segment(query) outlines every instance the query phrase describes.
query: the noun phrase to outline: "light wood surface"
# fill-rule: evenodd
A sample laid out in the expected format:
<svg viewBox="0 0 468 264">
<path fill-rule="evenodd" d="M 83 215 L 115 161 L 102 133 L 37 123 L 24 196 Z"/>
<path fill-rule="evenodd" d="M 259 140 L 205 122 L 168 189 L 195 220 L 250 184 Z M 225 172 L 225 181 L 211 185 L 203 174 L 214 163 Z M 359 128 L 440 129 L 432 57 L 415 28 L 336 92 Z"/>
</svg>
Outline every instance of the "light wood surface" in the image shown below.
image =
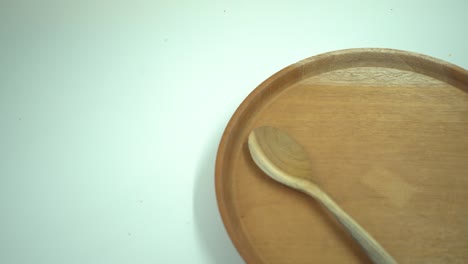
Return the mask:
<svg viewBox="0 0 468 264">
<path fill-rule="evenodd" d="M 334 202 L 315 182 L 311 164 L 307 153 L 302 146 L 293 139 L 285 132 L 269 126 L 257 127 L 249 134 L 248 143 L 249 150 L 254 161 L 260 169 L 273 179 L 289 187 L 305 193 L 314 198 L 324 206 L 346 229 L 367 254 L 374 264 L 395 264 L 396 262 L 386 250 L 369 234 Z"/>
<path fill-rule="evenodd" d="M 319 205 L 305 195 L 275 182 L 264 175 L 251 158 L 247 145 L 247 138 L 253 128 L 268 125 L 285 130 L 302 145 L 309 155 L 314 179 L 335 201 L 370 233 L 400 263 L 468 263 L 468 93 L 468 74 L 466 70 L 426 56 L 400 51 L 380 49 L 360 49 L 333 52 L 309 58 L 287 67 L 258 86 L 239 107 L 226 128 L 219 147 L 216 165 L 216 189 L 219 209 L 230 238 L 247 263 L 369 263 L 368 259 L 352 238 L 327 216 Z"/>
</svg>

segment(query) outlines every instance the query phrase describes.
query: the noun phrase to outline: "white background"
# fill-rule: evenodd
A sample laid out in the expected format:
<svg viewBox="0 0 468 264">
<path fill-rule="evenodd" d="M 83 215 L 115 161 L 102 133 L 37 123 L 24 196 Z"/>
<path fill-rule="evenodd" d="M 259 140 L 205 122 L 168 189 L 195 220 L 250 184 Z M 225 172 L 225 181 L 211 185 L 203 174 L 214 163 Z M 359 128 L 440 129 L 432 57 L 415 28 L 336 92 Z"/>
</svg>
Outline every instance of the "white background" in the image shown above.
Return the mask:
<svg viewBox="0 0 468 264">
<path fill-rule="evenodd" d="M 80 1 L 55 3 L 2 0 L 0 4 L 0 263 L 26 264 L 85 263 L 243 263 L 228 238 L 217 211 L 214 189 L 214 160 L 220 136 L 230 117 L 241 102 L 258 84 L 283 67 L 310 56 L 338 49 L 364 47 L 387 47 L 424 53 L 468 68 L 468 0 L 374 1 L 137 1 L 88 2 Z"/>
</svg>

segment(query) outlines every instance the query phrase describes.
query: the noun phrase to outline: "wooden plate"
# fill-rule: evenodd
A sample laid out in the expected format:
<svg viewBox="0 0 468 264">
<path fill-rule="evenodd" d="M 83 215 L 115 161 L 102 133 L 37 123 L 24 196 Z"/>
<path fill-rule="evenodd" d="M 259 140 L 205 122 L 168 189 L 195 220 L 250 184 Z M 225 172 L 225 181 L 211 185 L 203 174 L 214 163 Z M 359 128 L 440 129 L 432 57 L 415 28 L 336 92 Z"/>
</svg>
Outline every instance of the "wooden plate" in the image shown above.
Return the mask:
<svg viewBox="0 0 468 264">
<path fill-rule="evenodd" d="M 240 253 L 248 263 L 365 263 L 369 261 L 357 245 L 343 230 L 313 199 L 273 181 L 257 168 L 249 155 L 246 142 L 249 133 L 255 126 L 272 125 L 285 130 L 307 149 L 314 164 L 315 180 L 353 217 L 367 230 L 401 263 L 468 263 L 468 72 L 461 68 L 430 57 L 402 51 L 382 49 L 356 49 L 333 52 L 309 58 L 287 67 L 266 80 L 249 95 L 234 114 L 224 133 L 219 147 L 216 164 L 216 189 L 219 209 L 228 233 Z"/>
</svg>

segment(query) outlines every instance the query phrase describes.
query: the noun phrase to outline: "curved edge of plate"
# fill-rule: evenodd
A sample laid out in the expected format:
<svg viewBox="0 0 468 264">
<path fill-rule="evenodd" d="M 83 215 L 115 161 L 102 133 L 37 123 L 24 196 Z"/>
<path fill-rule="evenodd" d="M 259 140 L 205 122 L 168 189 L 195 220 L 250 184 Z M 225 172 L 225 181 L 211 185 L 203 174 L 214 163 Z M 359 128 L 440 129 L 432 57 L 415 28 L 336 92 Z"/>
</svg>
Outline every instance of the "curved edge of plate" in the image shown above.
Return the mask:
<svg viewBox="0 0 468 264">
<path fill-rule="evenodd" d="M 281 87 L 309 77 L 327 72 L 352 67 L 382 67 L 410 71 L 422 74 L 450 84 L 458 88 L 468 92 L 468 71 L 458 66 L 433 57 L 417 53 L 393 49 L 379 48 L 358 48 L 333 51 L 313 56 L 290 65 L 277 72 L 257 86 L 244 100 L 239 106 L 227 124 L 220 141 L 216 157 L 215 172 L 215 189 L 218 208 L 225 228 L 231 240 L 241 256 L 248 263 L 263 263 L 259 256 L 253 251 L 245 247 L 249 240 L 242 233 L 241 227 L 234 224 L 234 219 L 239 219 L 236 210 L 229 210 L 228 201 L 232 194 L 229 189 L 225 189 L 227 182 L 232 180 L 223 176 L 223 171 L 231 169 L 226 161 L 231 155 L 227 152 L 238 139 L 247 136 L 242 134 L 238 124 L 242 120 L 253 121 L 248 118 L 254 106 L 262 105 L 267 99 L 281 92 Z"/>
<path fill-rule="evenodd" d="M 292 65 L 299 65 L 303 67 L 304 77 L 308 77 L 326 72 L 353 67 L 382 67 L 414 72 L 431 77 L 450 84 L 460 89 L 468 91 L 468 71 L 458 66 L 430 56 L 412 52 L 393 49 L 377 48 L 361 48 L 357 49 L 348 49 L 329 52 L 310 57 L 300 61 Z"/>
<path fill-rule="evenodd" d="M 237 212 L 228 210 L 228 207 L 225 202 L 231 194 L 229 191 L 224 189 L 227 179 L 221 176 L 223 171 L 227 169 L 225 160 L 230 158 L 225 151 L 231 147 L 232 142 L 235 142 L 234 137 L 240 137 L 237 125 L 239 121 L 249 115 L 249 109 L 253 102 L 259 102 L 279 91 L 282 86 L 296 81 L 300 78 L 302 78 L 303 72 L 296 64 L 292 64 L 276 73 L 262 83 L 247 96 L 237 109 L 229 121 L 223 133 L 217 152 L 215 168 L 215 188 L 218 207 L 223 223 L 230 238 L 236 248 L 244 260 L 248 263 L 262 263 L 259 258 L 241 246 L 248 241 L 240 235 L 242 231 L 233 224 L 232 219 L 238 217 Z"/>
</svg>

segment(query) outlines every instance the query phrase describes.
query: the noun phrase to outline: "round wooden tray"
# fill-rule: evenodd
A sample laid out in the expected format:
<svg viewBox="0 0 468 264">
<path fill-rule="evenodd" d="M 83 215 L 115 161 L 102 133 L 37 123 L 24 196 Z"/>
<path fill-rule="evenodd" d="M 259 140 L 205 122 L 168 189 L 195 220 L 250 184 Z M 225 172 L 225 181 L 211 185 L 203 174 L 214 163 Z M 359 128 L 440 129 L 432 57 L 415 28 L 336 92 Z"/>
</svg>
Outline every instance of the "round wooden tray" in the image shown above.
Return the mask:
<svg viewBox="0 0 468 264">
<path fill-rule="evenodd" d="M 264 125 L 275 126 L 284 130 L 305 146 L 314 165 L 316 182 L 347 212 L 369 232 L 399 263 L 468 263 L 468 72 L 461 68 L 430 57 L 402 51 L 383 49 L 354 49 L 328 53 L 306 59 L 283 69 L 258 86 L 245 100 L 232 117 L 222 137 L 216 161 L 216 191 L 220 213 L 232 241 L 247 263 L 365 263 L 370 262 L 357 245 L 332 217 L 312 199 L 272 180 L 256 167 L 249 154 L 246 142 L 248 134 L 253 128 Z"/>
</svg>

